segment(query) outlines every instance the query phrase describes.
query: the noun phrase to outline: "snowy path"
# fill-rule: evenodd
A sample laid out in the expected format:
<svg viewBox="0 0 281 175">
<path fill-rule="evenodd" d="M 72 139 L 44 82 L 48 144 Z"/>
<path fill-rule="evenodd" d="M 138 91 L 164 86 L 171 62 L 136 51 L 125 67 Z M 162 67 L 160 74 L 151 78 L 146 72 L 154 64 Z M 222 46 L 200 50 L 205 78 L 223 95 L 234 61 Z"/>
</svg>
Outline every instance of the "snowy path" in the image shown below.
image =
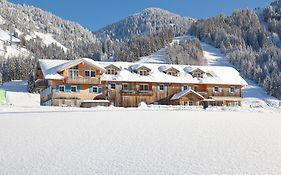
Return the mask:
<svg viewBox="0 0 281 175">
<path fill-rule="evenodd" d="M 208 174 L 230 174 L 281 175 L 281 126 L 280 128 L 281 118 L 275 114 L 268 116 L 259 113 L 253 114 L 245 112 L 241 113 L 197 111 L 162 111 L 157 112 L 135 111 L 105 111 L 103 112 L 76 112 L 5 114 L 0 114 L 0 174 L 17 175 L 21 174 L 36 175 L 58 174 L 62 175 L 87 174 L 118 174 L 122 175 L 141 174 L 151 175 L 172 174 L 182 175 L 191 174 L 203 175 Z"/>
</svg>

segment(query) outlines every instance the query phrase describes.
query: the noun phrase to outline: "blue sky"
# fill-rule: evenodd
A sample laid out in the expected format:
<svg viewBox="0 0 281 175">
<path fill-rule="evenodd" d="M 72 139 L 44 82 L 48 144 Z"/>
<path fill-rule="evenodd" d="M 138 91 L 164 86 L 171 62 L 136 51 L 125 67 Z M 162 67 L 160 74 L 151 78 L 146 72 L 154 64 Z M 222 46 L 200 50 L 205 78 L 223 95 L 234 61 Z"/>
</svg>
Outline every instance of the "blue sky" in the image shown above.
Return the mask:
<svg viewBox="0 0 281 175">
<path fill-rule="evenodd" d="M 157 7 L 165 9 L 183 16 L 187 16 L 195 18 L 205 18 L 222 13 L 229 16 L 235 9 L 246 8 L 264 7 L 264 6 L 269 4 L 274 0 L 10 0 L 10 2 L 15 3 L 32 5 L 34 6 L 50 12 L 62 18 L 74 21 L 91 30 L 95 30 L 103 27 L 109 24 L 116 22 L 129 15 L 139 12 L 148 7 Z"/>
</svg>

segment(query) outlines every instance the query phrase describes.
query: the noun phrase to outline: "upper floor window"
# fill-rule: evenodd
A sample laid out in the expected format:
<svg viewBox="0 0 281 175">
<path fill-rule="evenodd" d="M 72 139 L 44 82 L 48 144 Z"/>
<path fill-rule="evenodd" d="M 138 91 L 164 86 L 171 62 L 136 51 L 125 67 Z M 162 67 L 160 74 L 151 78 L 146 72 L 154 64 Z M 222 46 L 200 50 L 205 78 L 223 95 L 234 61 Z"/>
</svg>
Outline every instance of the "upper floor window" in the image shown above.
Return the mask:
<svg viewBox="0 0 281 175">
<path fill-rule="evenodd" d="M 77 79 L 79 74 L 78 66 L 78 65 L 71 68 L 68 69 L 68 77 L 71 79 Z"/>
<path fill-rule="evenodd" d="M 149 89 L 149 85 L 147 84 L 140 84 L 140 88 L 138 88 L 142 91 L 150 90 Z"/>
<path fill-rule="evenodd" d="M 122 89 L 125 90 L 129 90 L 129 88 L 128 84 L 122 84 Z"/>
<path fill-rule="evenodd" d="M 201 72 L 195 72 L 191 75 L 194 77 L 199 78 L 203 78 L 203 73 Z"/>
<path fill-rule="evenodd" d="M 162 91 L 164 91 L 164 85 L 162 84 L 159 85 L 159 90 Z"/>
<path fill-rule="evenodd" d="M 92 77 L 96 77 L 96 71 L 94 70 L 85 70 L 84 74 L 86 74 L 84 76 L 89 78 Z"/>
<path fill-rule="evenodd" d="M 230 94 L 231 93 L 235 93 L 236 88 L 234 86 L 230 86 L 229 89 Z"/>
<path fill-rule="evenodd" d="M 213 92 L 217 93 L 218 92 L 222 92 L 222 87 L 220 86 L 213 86 Z"/>
</svg>

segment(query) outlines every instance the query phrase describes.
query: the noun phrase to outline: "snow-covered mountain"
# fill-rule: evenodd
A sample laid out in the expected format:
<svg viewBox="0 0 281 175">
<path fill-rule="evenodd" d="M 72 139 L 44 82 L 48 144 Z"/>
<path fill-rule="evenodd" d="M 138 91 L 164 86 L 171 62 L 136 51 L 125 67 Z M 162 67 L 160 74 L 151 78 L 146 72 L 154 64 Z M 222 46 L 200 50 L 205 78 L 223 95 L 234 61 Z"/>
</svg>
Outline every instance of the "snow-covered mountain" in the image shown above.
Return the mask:
<svg viewBox="0 0 281 175">
<path fill-rule="evenodd" d="M 78 55 L 82 54 L 82 52 L 94 53 L 93 45 L 96 43 L 96 40 L 92 33 L 78 24 L 70 21 L 64 20 L 50 13 L 34 7 L 25 5 L 19 5 L 13 4 L 4 0 L 0 2 L 0 55 L 3 55 L 7 57 L 12 56 L 16 56 L 20 54 L 27 53 L 33 55 L 34 51 L 39 44 L 42 48 L 47 47 L 55 47 L 62 50 L 64 53 L 68 50 L 72 51 Z"/>
<path fill-rule="evenodd" d="M 126 41 L 135 35 L 145 35 L 154 33 L 168 29 L 171 29 L 175 35 L 181 35 L 186 34 L 190 26 L 195 20 L 191 18 L 187 17 L 183 17 L 162 9 L 156 8 L 147 8 L 141 12 L 130 16 L 116 23 L 107 26 L 93 33 L 98 37 L 96 38 L 104 39 L 108 39 L 122 41 Z"/>
</svg>

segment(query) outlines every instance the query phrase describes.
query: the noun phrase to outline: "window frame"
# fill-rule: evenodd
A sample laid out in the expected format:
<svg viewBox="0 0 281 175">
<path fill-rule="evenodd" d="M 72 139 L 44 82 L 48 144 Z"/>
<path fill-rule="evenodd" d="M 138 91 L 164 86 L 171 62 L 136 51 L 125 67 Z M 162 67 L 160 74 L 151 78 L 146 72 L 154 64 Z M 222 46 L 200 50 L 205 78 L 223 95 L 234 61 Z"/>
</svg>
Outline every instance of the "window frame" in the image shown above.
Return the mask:
<svg viewBox="0 0 281 175">
<path fill-rule="evenodd" d="M 139 74 L 140 76 L 144 76 L 148 75 L 148 71 L 146 70 L 139 70 Z"/>
<path fill-rule="evenodd" d="M 71 86 L 70 90 L 73 94 L 74 93 L 78 92 L 78 90 L 77 86 Z M 75 90 L 74 92 L 72 88 L 75 88 Z"/>
<path fill-rule="evenodd" d="M 149 84 L 140 84 L 139 86 L 139 90 L 142 91 L 148 91 L 149 89 Z M 148 88 L 143 88 L 143 87 L 147 87 Z"/>
<path fill-rule="evenodd" d="M 59 92 L 65 92 L 65 85 L 59 85 Z M 61 91 L 61 88 L 63 88 L 63 91 Z"/>
<path fill-rule="evenodd" d="M 165 89 L 165 85 L 164 84 L 160 84 L 159 86 L 159 90 L 162 91 L 166 90 Z"/>
<path fill-rule="evenodd" d="M 219 90 L 219 86 L 213 86 L 213 92 L 215 93 L 219 93 L 220 91 Z M 218 90 L 215 90 L 216 89 Z"/>
<path fill-rule="evenodd" d="M 122 90 L 127 91 L 125 90 L 129 90 L 129 86 L 128 83 L 123 83 L 122 86 Z M 126 86 L 128 88 L 123 88 Z"/>
<path fill-rule="evenodd" d="M 236 91 L 236 87 L 232 86 L 229 86 L 229 93 L 235 93 Z M 233 89 L 233 91 L 230 90 Z"/>
<path fill-rule="evenodd" d="M 92 93 L 98 93 L 98 86 L 92 86 L 92 90 L 93 88 Z"/>
<path fill-rule="evenodd" d="M 84 77 L 87 78 L 95 78 L 96 76 L 96 70 L 90 69 L 85 69 L 84 72 Z M 90 73 L 89 74 L 87 77 L 86 72 Z"/>
</svg>

